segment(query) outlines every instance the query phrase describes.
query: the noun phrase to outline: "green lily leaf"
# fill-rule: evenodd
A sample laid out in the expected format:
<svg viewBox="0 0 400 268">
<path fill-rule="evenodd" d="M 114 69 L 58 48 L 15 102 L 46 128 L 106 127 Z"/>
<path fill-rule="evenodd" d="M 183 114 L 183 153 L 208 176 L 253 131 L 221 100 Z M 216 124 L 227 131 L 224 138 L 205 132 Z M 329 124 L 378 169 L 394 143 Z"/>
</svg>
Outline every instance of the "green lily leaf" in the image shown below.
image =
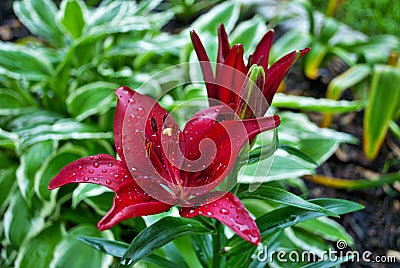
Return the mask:
<svg viewBox="0 0 400 268">
<path fill-rule="evenodd" d="M 112 237 L 110 232 L 101 232 L 93 225 L 85 224 L 81 224 L 69 230 L 68 232 L 54 250 L 54 257 L 49 267 L 63 267 L 86 268 L 108 267 L 112 262 L 112 257 L 103 254 L 89 247 L 78 240 L 78 237 L 85 235 L 101 237 L 111 239 Z"/>
<path fill-rule="evenodd" d="M 241 199 L 254 199 L 269 200 L 278 203 L 282 204 L 296 207 L 304 209 L 323 213 L 330 216 L 337 216 L 337 215 L 324 208 L 307 201 L 300 197 L 285 190 L 273 187 L 265 186 L 260 186 L 258 189 L 252 192 L 243 192 L 237 195 Z"/>
<path fill-rule="evenodd" d="M 364 118 L 363 147 L 364 152 L 367 159 L 372 160 L 376 158 L 382 145 L 388 129 L 390 120 L 392 119 L 397 111 L 400 95 L 400 68 L 392 66 L 382 65 L 376 65 L 373 71 L 370 91 L 368 97 L 368 104 L 365 110 Z"/>
<path fill-rule="evenodd" d="M 279 93 L 275 95 L 272 104 L 272 106 L 279 108 L 289 108 L 298 109 L 306 111 L 320 112 L 333 113 L 345 113 L 353 111 L 360 111 L 366 104 L 362 101 L 348 101 L 344 100 L 338 101 L 323 98 L 315 99 L 317 98 L 299 96 L 295 96 Z"/>
<path fill-rule="evenodd" d="M 196 220 L 192 219 L 171 217 L 169 216 L 163 218 L 145 229 L 134 239 L 128 249 L 125 253 L 121 262 L 122 266 L 130 266 L 134 264 L 139 260 L 155 251 L 157 249 L 179 237 L 191 234 L 200 234 L 211 233 L 212 231 Z"/>
<path fill-rule="evenodd" d="M 327 91 L 327 98 L 335 100 L 338 100 L 344 90 L 351 87 L 365 79 L 371 72 L 370 67 L 364 64 L 358 64 L 353 66 L 341 74 L 336 77 L 329 83 Z"/>
<path fill-rule="evenodd" d="M 322 213 L 303 209 L 291 206 L 283 206 L 285 207 L 280 207 L 273 210 L 256 219 L 256 222 L 261 234 L 263 240 L 270 235 L 298 223 L 324 216 Z M 322 207 L 328 210 L 332 213 L 339 215 L 348 213 L 362 209 L 364 207 L 357 203 L 351 201 L 336 199 L 322 198 L 320 199 L 308 200 L 312 203 Z M 226 253 L 227 256 L 231 256 L 245 252 L 255 246 L 249 245 L 235 234 L 228 242 L 226 246 L 228 249 Z"/>
</svg>

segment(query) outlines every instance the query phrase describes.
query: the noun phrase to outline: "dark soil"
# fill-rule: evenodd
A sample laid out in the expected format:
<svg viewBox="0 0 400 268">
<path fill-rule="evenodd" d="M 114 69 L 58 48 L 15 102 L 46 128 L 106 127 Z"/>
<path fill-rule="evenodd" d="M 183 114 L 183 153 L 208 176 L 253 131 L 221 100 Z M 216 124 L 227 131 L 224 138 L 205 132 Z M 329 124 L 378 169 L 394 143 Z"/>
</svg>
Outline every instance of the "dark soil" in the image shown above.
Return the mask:
<svg viewBox="0 0 400 268">
<path fill-rule="evenodd" d="M 371 189 L 354 191 L 340 190 L 324 187 L 307 182 L 310 193 L 310 198 L 317 197 L 327 197 L 351 200 L 363 204 L 366 209 L 345 215 L 338 220 L 355 240 L 355 248 L 360 252 L 370 251 L 375 256 L 384 256 L 388 254 L 396 254 L 400 259 L 400 185 L 387 186 Z M 318 173 L 323 175 L 346 179 L 352 179 L 373 178 L 383 171 L 392 172 L 400 170 L 400 153 L 399 141 L 389 133 L 379 155 L 376 160 L 370 162 L 366 160 L 363 154 L 361 145 L 342 145 L 332 157 L 318 169 Z M 296 69 L 291 72 L 287 80 L 287 91 L 292 94 L 304 95 L 318 97 L 324 97 L 327 83 L 333 77 L 344 70 L 345 66 L 334 64 L 321 71 L 322 77 L 317 81 L 309 81 L 304 78 L 300 71 Z M 4 1 L 0 2 L 0 40 L 5 41 L 15 41 L 25 36 L 29 33 L 15 17 L 12 11 L 12 1 Z M 362 112 L 334 116 L 333 128 L 353 135 L 362 141 Z M 399 258 L 397 264 L 361 263 L 347 263 L 341 267 L 399 267 Z M 318 123 L 321 118 L 319 114 L 308 114 L 312 120 Z M 351 92 L 347 90 L 342 98 L 352 99 Z M 166 28 L 171 31 L 170 23 Z"/>
</svg>

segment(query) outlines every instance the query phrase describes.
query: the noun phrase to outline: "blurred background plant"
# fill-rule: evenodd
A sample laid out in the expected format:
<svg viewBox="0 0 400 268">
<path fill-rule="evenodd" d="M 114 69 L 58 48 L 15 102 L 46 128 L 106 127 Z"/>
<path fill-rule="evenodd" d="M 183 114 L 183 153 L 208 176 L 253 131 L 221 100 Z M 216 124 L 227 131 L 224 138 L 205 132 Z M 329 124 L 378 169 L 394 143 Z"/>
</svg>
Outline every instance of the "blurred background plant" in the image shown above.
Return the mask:
<svg viewBox="0 0 400 268">
<path fill-rule="evenodd" d="M 261 35 L 272 27 L 277 28 L 278 37 L 272 48 L 270 63 L 289 51 L 310 46 L 312 51 L 296 68 L 293 74 L 305 73 L 301 80 L 321 80 L 325 91 L 315 93 L 308 89 L 298 95 L 290 86 L 293 76 L 281 85 L 281 93 L 274 98 L 273 107 L 283 120 L 278 132 L 279 140 L 274 157 L 262 160 L 259 165 L 250 165 L 260 159 L 260 148 L 256 146 L 250 154 L 250 163 L 244 171 L 244 184 L 239 187 L 239 196 L 257 220 L 264 244 L 271 248 L 323 251 L 332 247 L 332 241 L 345 240 L 350 245 L 357 244 L 344 228 L 325 215 L 347 213 L 358 210 L 362 207 L 350 201 L 331 199 L 305 200 L 314 194 L 309 192 L 309 180 L 336 188 L 359 189 L 389 185 L 399 180 L 399 88 L 393 81 L 398 77 L 398 58 L 388 62 L 388 52 L 399 50 L 398 36 L 367 36 L 381 31 L 362 33 L 348 27 L 345 22 L 342 10 L 350 1 L 343 1 L 336 9 L 337 20 L 316 12 L 309 1 L 137 1 L 96 1 L 64 0 L 56 3 L 50 0 L 12 1 L 15 15 L 28 31 L 14 42 L 0 42 L 0 212 L 2 216 L 0 227 L 1 254 L 0 266 L 31 267 L 96 267 L 117 266 L 121 257 L 134 259 L 144 265 L 165 267 L 252 266 L 264 265 L 251 258 L 257 250 L 211 221 L 208 226 L 201 222 L 196 223 L 198 228 L 188 230 L 189 236 L 167 233 L 168 229 L 189 224 L 181 218 L 153 226 L 157 220 L 176 214 L 175 210 L 159 216 L 130 219 L 105 232 L 98 232 L 96 224 L 109 208 L 113 194 L 96 185 L 67 186 L 53 193 L 47 190 L 48 181 L 65 165 L 84 156 L 105 153 L 114 155 L 112 136 L 113 118 L 116 102 L 113 91 L 117 86 L 126 85 L 159 100 L 167 110 L 173 110 L 182 125 L 191 113 L 199 110 L 199 102 L 205 95 L 204 85 L 194 82 L 197 68 L 180 68 L 177 64 L 196 60 L 189 38 L 189 31 L 194 29 L 203 37 L 208 55 L 216 55 L 216 36 L 218 24 L 224 23 L 233 43 L 243 43 L 246 51 L 253 51 Z M 379 141 L 373 147 L 370 159 L 378 154 L 385 159 L 374 171 L 374 181 L 367 176 L 357 180 L 339 179 L 326 176 L 323 172 L 327 160 L 340 156 L 345 148 L 356 148 L 360 138 L 333 129 L 330 114 L 353 115 L 364 110 L 364 130 Z M 248 192 L 246 183 L 269 172 L 269 180 L 255 192 Z M 146 229 L 151 235 L 165 237 L 153 248 L 139 234 Z M 392 132 L 383 146 L 392 150 L 386 156 L 379 150 L 388 127 Z M 386 186 L 386 194 L 398 197 L 398 187 Z M 388 35 L 395 22 L 381 20 Z M 198 101 L 189 107 L 180 105 L 192 98 Z M 339 99 L 351 87 L 351 98 Z M 96 251 L 78 240 L 79 236 L 84 242 L 109 255 Z M 142 255 L 133 254 L 132 248 L 141 248 Z M 320 1 L 316 1 L 322 12 L 327 9 Z M 271 145 L 271 137 L 260 136 L 258 142 L 266 138 Z M 338 264 L 320 263 L 321 268 Z M 400 241 L 398 235 L 393 237 L 394 245 Z M 351 1 L 363 7 L 365 1 Z M 318 121 L 331 128 L 319 128 Z M 276 262 L 277 266 L 287 267 L 287 263 Z M 169 72 L 157 73 L 173 65 Z M 357 17 L 358 9 L 354 9 L 353 19 Z M 295 263 L 294 268 L 306 263 Z"/>
</svg>

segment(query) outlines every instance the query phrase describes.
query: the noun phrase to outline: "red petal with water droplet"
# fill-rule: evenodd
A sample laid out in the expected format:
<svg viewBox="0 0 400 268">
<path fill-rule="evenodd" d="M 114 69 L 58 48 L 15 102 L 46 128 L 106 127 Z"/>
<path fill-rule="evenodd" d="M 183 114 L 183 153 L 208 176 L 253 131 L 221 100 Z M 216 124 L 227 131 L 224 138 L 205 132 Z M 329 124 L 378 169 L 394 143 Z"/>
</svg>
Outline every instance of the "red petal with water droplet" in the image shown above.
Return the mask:
<svg viewBox="0 0 400 268">
<path fill-rule="evenodd" d="M 114 139 L 115 147 L 120 158 L 126 167 L 126 164 L 122 146 L 122 133 L 123 123 L 127 108 L 132 99 L 134 92 L 127 87 L 123 86 L 116 89 L 115 92 L 118 101 L 117 103 L 116 110 L 114 118 Z"/>
<path fill-rule="evenodd" d="M 253 63 L 261 65 L 264 69 L 264 71 L 266 71 L 268 67 L 268 63 L 270 50 L 273 41 L 274 31 L 271 29 L 266 33 L 256 47 L 256 48 L 252 56 L 252 61 Z M 248 66 L 249 69 L 252 66 Z M 261 63 L 259 61 L 262 59 Z"/>
<path fill-rule="evenodd" d="M 132 180 L 121 185 L 114 198 L 112 207 L 108 213 L 99 221 L 98 225 L 98 229 L 103 230 L 108 229 L 123 220 L 136 217 L 157 214 L 169 210 L 171 206 L 167 204 L 158 201 L 153 198 L 146 193 Z"/>
<path fill-rule="evenodd" d="M 224 63 L 225 59 L 229 53 L 230 51 L 230 47 L 227 34 L 225 28 L 223 24 L 220 24 L 218 28 L 218 46 L 217 63 Z"/>
<path fill-rule="evenodd" d="M 126 162 L 130 169 L 134 168 L 139 177 L 148 177 L 154 179 L 164 179 L 170 181 L 179 174 L 179 168 L 183 160 L 179 145 L 182 133 L 173 118 L 159 104 L 149 97 L 134 91 L 128 88 L 123 88 L 122 90 L 130 92 L 128 95 L 132 94 L 132 100 L 128 106 L 123 120 L 122 135 L 122 146 Z"/>
<path fill-rule="evenodd" d="M 180 213 L 183 217 L 190 218 L 200 215 L 216 219 L 224 224 L 233 230 L 237 234 L 254 245 L 258 245 L 260 242 L 260 233 L 257 227 L 255 222 L 252 218 L 249 213 L 239 199 L 231 193 L 227 193 L 227 194 L 220 198 L 212 202 L 205 205 L 194 208 L 181 208 Z"/>
<path fill-rule="evenodd" d="M 266 76 L 264 90 L 264 95 L 270 105 L 273 98 L 280 84 L 291 68 L 296 61 L 307 53 L 311 49 L 307 48 L 299 51 L 294 51 L 285 55 L 273 64 L 271 66 L 266 72 Z"/>
<path fill-rule="evenodd" d="M 280 123 L 280 118 L 276 114 L 275 116 L 242 120 L 229 120 L 220 122 L 212 125 L 202 139 L 211 139 L 217 147 L 216 157 L 215 158 L 210 165 L 203 170 L 192 175 L 190 186 L 195 187 L 201 186 L 201 189 L 195 189 L 200 193 L 206 193 L 213 189 L 222 182 L 232 169 L 236 161 L 240 151 L 246 143 L 260 133 L 277 127 Z M 192 151 L 198 150 L 199 145 L 191 144 L 191 146 L 186 149 Z"/>
<path fill-rule="evenodd" d="M 239 44 L 233 46 L 228 55 L 227 55 L 223 64 L 218 64 L 216 67 L 216 81 L 218 89 L 218 99 L 224 103 L 228 105 L 231 103 L 237 103 L 238 95 L 243 84 L 246 78 L 247 69 L 244 63 L 243 56 L 244 50 L 243 45 Z"/>
<path fill-rule="evenodd" d="M 200 64 L 205 82 L 206 82 L 206 86 L 209 100 L 210 100 L 210 106 L 212 102 L 213 103 L 212 99 L 217 99 L 218 97 L 217 93 L 218 95 L 217 89 L 215 84 L 215 80 L 211 65 L 209 58 L 201 41 L 199 37 L 195 31 L 191 31 L 190 34 L 194 49 L 200 62 Z"/>
<path fill-rule="evenodd" d="M 79 159 L 65 166 L 61 170 L 49 183 L 48 189 L 51 190 L 67 184 L 76 183 L 89 183 L 103 185 L 114 191 L 117 191 L 122 183 L 128 181 L 133 181 L 133 179 L 128 171 L 122 162 L 117 160 L 110 155 L 100 154 L 99 155 L 91 156 Z"/>
</svg>

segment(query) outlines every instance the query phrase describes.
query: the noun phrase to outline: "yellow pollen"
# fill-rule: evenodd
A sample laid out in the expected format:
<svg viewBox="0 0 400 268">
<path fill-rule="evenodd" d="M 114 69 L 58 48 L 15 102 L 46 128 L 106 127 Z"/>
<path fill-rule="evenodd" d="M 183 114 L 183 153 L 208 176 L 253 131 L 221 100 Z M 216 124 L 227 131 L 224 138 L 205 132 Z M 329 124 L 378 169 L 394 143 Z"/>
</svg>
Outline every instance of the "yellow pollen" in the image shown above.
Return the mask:
<svg viewBox="0 0 400 268">
<path fill-rule="evenodd" d="M 172 128 L 164 128 L 162 133 L 164 134 L 162 135 L 168 135 L 170 138 L 172 135 Z"/>
</svg>

